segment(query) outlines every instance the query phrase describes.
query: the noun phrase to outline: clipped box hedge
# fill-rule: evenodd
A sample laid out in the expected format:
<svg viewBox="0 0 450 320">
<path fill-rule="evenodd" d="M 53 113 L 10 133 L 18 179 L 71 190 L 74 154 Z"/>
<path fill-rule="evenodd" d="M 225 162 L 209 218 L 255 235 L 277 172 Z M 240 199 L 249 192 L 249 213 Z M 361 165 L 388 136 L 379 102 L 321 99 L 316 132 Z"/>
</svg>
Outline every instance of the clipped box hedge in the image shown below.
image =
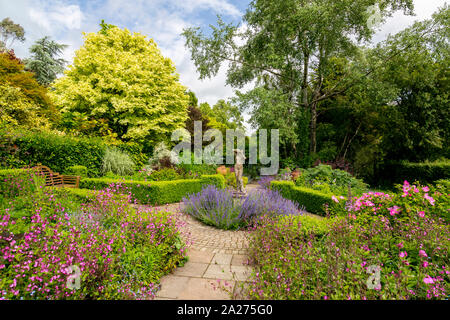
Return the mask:
<svg viewBox="0 0 450 320">
<path fill-rule="evenodd" d="M 389 185 L 396 184 L 403 184 L 404 179 L 410 182 L 418 181 L 423 184 L 433 183 L 437 180 L 442 179 L 450 179 L 450 160 L 445 161 L 441 161 L 417 163 L 404 161 L 400 162 L 393 162 L 385 164 L 379 171 L 378 176 L 379 184 Z"/>
<path fill-rule="evenodd" d="M 219 188 L 225 188 L 225 180 L 223 176 L 219 175 L 204 175 L 199 179 L 189 179 L 166 181 L 144 181 L 122 180 L 106 178 L 88 178 L 80 180 L 80 188 L 85 189 L 95 189 L 97 190 L 106 188 L 111 184 L 115 184 L 120 183 L 129 188 L 133 196 L 142 204 L 159 205 L 178 202 L 187 195 L 201 191 L 202 187 L 206 185 L 214 185 Z"/>
<path fill-rule="evenodd" d="M 326 204 L 331 204 L 332 198 L 331 200 L 332 194 L 325 194 L 313 189 L 302 187 L 295 186 L 295 184 L 291 181 L 271 181 L 271 185 L 270 188 L 274 190 L 278 190 L 283 197 L 298 203 L 299 205 L 304 207 L 308 212 L 324 216 L 326 214 L 324 206 Z"/>
</svg>

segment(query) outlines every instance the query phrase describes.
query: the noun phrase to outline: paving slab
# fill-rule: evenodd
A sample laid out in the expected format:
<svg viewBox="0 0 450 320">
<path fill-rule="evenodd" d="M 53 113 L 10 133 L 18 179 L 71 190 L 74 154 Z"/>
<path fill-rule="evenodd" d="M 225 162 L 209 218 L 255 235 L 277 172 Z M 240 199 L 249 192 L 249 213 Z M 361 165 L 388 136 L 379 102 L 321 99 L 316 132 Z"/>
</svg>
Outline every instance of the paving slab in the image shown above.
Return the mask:
<svg viewBox="0 0 450 320">
<path fill-rule="evenodd" d="M 199 263 L 210 263 L 214 255 L 212 252 L 203 250 L 203 251 L 195 249 L 189 249 L 187 253 L 188 258 L 189 256 L 189 261 Z"/>
<path fill-rule="evenodd" d="M 173 275 L 181 276 L 196 277 L 202 277 L 208 266 L 208 264 L 206 263 L 200 263 L 188 261 L 184 266 L 176 269 L 173 273 Z"/>
<path fill-rule="evenodd" d="M 161 289 L 157 293 L 158 298 L 176 299 L 179 297 L 180 293 L 184 291 L 188 282 L 190 278 L 189 277 L 181 276 L 169 275 L 162 278 L 161 281 Z"/>
<path fill-rule="evenodd" d="M 225 265 L 229 265 L 231 264 L 232 256 L 234 255 L 225 253 L 217 252 L 214 256 L 211 263 L 214 264 Z"/>
<path fill-rule="evenodd" d="M 233 280 L 233 276 L 230 265 L 210 264 L 203 276 L 205 278 L 215 279 L 228 280 Z"/>
<path fill-rule="evenodd" d="M 231 265 L 231 271 L 233 275 L 233 279 L 240 281 L 247 281 L 248 279 L 251 274 L 252 268 L 248 266 L 239 266 Z"/>
<path fill-rule="evenodd" d="M 219 283 L 215 280 L 211 280 L 198 278 L 190 278 L 185 289 L 179 294 L 179 299 L 184 300 L 230 300 L 230 293 L 222 289 L 221 290 L 221 286 L 226 286 L 224 282 Z M 234 281 L 231 281 L 226 284 L 230 287 L 230 291 L 234 289 Z"/>
<path fill-rule="evenodd" d="M 231 261 L 231 265 L 248 265 L 249 263 L 249 258 L 247 255 L 239 254 L 234 254 Z"/>
</svg>

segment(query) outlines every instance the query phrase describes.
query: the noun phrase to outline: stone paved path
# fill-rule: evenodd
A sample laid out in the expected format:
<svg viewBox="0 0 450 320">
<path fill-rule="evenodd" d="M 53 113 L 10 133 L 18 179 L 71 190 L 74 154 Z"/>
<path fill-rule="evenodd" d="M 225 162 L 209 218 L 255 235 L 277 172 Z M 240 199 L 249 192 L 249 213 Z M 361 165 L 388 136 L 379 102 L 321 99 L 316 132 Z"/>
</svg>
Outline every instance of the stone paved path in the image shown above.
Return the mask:
<svg viewBox="0 0 450 320">
<path fill-rule="evenodd" d="M 248 242 L 246 231 L 227 231 L 207 226 L 187 215 L 181 214 L 179 216 L 184 225 L 181 230 L 185 241 L 190 244 L 187 253 L 189 260 L 184 266 L 176 269 L 170 274 L 161 279 L 161 288 L 157 294 L 156 300 L 180 299 L 191 300 L 227 300 L 233 298 L 242 298 L 239 294 L 241 286 L 247 279 L 251 272 L 251 267 L 248 262 L 247 252 Z M 164 207 L 174 212 L 181 212 L 180 204 L 172 204 Z M 260 187 L 257 185 L 247 185 L 247 192 Z"/>
</svg>

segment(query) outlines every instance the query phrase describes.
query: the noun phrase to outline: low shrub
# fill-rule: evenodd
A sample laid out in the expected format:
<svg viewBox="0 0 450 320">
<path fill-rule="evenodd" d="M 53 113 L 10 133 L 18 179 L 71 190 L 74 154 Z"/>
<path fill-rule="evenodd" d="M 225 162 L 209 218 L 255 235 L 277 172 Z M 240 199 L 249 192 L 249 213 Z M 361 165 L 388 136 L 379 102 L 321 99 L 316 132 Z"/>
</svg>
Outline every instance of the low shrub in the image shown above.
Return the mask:
<svg viewBox="0 0 450 320">
<path fill-rule="evenodd" d="M 236 181 L 236 177 L 234 172 L 230 172 L 225 175 L 225 180 L 226 186 L 234 188 L 238 187 L 237 186 Z M 242 178 L 244 186 L 245 187 L 248 183 L 248 177 L 243 176 Z"/>
<path fill-rule="evenodd" d="M 0 130 L 0 165 L 4 167 L 13 168 L 33 167 L 41 164 L 51 168 L 53 171 L 63 173 L 67 167 L 78 165 L 82 165 L 88 168 L 88 175 L 96 177 L 100 176 L 102 161 L 106 148 L 105 142 L 98 138 L 79 138 L 60 134 L 45 132 L 36 132 L 28 130 L 17 129 L 12 131 L 2 128 Z"/>
<path fill-rule="evenodd" d="M 250 237 L 249 248 L 249 255 L 256 268 L 249 279 L 249 285 L 244 287 L 244 298 L 270 300 L 305 299 L 362 300 L 447 299 L 449 292 L 449 272 L 450 229 L 448 223 L 436 217 L 432 210 L 448 210 L 448 193 L 445 200 L 427 187 L 404 184 L 401 191 L 394 195 L 377 194 L 373 193 L 360 197 L 349 207 L 339 207 L 344 213 L 340 216 L 313 221 L 302 221 L 306 217 L 266 217 L 259 220 Z M 373 274 L 376 269 L 379 273 L 379 282 Z M 445 206 L 440 206 L 443 201 L 447 201 Z"/>
<path fill-rule="evenodd" d="M 241 225 L 241 221 L 239 217 L 240 207 L 233 199 L 232 193 L 225 189 L 220 189 L 210 185 L 202 189 L 201 192 L 194 194 L 190 194 L 187 198 L 183 198 L 184 207 L 183 208 L 183 212 L 188 214 L 208 225 L 215 226 L 222 229 L 236 229 Z"/>
<path fill-rule="evenodd" d="M 183 211 L 206 224 L 210 225 L 223 229 L 235 229 L 251 225 L 255 219 L 265 215 L 295 215 L 302 214 L 297 205 L 291 201 L 283 198 L 277 191 L 268 190 L 256 191 L 249 194 L 244 200 L 238 199 L 233 199 L 233 193 L 228 189 L 219 189 L 215 186 L 209 185 L 201 190 L 201 192 L 189 195 L 183 199 L 184 206 Z"/>
<path fill-rule="evenodd" d="M 375 180 L 373 184 L 390 186 L 401 183 L 405 180 L 412 181 L 417 181 L 423 184 L 429 184 L 441 179 L 450 179 L 450 160 L 447 159 L 434 162 L 430 162 L 416 163 L 404 161 L 398 162 L 390 162 L 383 165 L 378 169 Z"/>
<path fill-rule="evenodd" d="M 344 196 L 348 194 L 348 188 L 350 185 L 352 194 L 361 194 L 366 191 L 368 186 L 361 180 L 354 177 L 348 172 L 338 169 L 334 169 L 329 165 L 320 164 L 316 167 L 307 169 L 302 169 L 301 173 L 294 183 L 298 186 L 317 190 L 323 193 L 331 193 Z"/>
<path fill-rule="evenodd" d="M 282 196 L 297 203 L 305 208 L 306 211 L 317 214 L 322 216 L 326 215 L 326 205 L 330 205 L 332 202 L 332 195 L 323 193 L 313 189 L 301 187 L 297 187 L 293 182 L 289 181 L 271 181 L 271 190 L 278 190 Z"/>
<path fill-rule="evenodd" d="M 135 169 L 135 164 L 131 159 L 129 155 L 123 152 L 118 149 L 112 148 L 107 148 L 102 161 L 102 172 L 105 174 L 109 172 L 117 175 L 124 176 L 133 174 Z"/>
<path fill-rule="evenodd" d="M 275 180 L 275 177 L 273 176 L 261 176 L 259 180 L 258 179 L 258 183 L 262 188 L 266 189 L 270 189 L 270 185 L 273 180 Z"/>
<path fill-rule="evenodd" d="M 87 189 L 98 189 L 108 188 L 108 185 L 120 183 L 128 187 L 135 198 L 142 204 L 152 204 L 150 205 L 173 203 L 181 201 L 183 197 L 189 194 L 199 192 L 202 188 L 202 186 L 211 184 L 220 188 L 224 188 L 224 179 L 218 175 L 206 175 L 198 179 L 191 179 L 167 181 L 147 181 L 121 180 L 106 178 L 100 178 L 82 179 L 80 182 L 80 188 Z"/>
<path fill-rule="evenodd" d="M 64 172 L 65 174 L 70 175 L 83 177 L 87 177 L 88 175 L 88 169 L 84 166 L 78 165 L 74 165 L 76 166 L 71 166 L 67 168 Z"/>
<path fill-rule="evenodd" d="M 428 186 L 423 186 L 419 184 L 411 184 L 405 180 L 403 185 L 397 185 L 397 192 L 391 194 L 387 194 L 380 192 L 368 192 L 359 197 L 354 197 L 350 206 L 342 201 L 334 197 L 335 202 L 329 209 L 330 214 L 343 215 L 349 214 L 355 219 L 364 219 L 369 216 L 377 215 L 381 215 L 391 220 L 398 217 L 408 217 L 412 215 L 417 215 L 423 218 L 425 216 L 436 219 L 442 218 L 448 223 L 450 220 L 450 189 L 444 185 Z"/>
<path fill-rule="evenodd" d="M 153 299 L 160 278 L 185 261 L 184 245 L 181 240 L 175 216 L 169 212 L 146 210 L 134 210 L 130 205 L 133 201 L 125 186 L 116 185 L 102 191 L 96 191 L 94 197 L 74 211 L 68 210 L 54 194 L 49 193 L 47 198 L 31 208 L 33 212 L 31 218 L 12 218 L 8 209 L 0 210 L 0 287 L 0 299 Z M 79 288 L 69 287 L 70 278 L 74 276 L 68 267 L 76 266 L 79 271 Z M 54 189 L 45 188 L 50 192 Z"/>
</svg>

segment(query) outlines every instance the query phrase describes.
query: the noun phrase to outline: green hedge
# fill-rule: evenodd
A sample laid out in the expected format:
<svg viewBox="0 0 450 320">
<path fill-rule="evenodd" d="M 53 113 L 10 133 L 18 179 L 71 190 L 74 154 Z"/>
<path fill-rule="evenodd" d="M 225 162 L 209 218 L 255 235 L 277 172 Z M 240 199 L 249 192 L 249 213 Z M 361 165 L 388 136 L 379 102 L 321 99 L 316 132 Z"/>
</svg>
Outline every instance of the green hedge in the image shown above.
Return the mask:
<svg viewBox="0 0 450 320">
<path fill-rule="evenodd" d="M 313 189 L 302 187 L 298 187 L 291 181 L 271 181 L 271 189 L 279 191 L 282 196 L 293 201 L 297 202 L 299 205 L 304 207 L 308 212 L 324 216 L 325 214 L 324 204 L 330 204 L 332 200 L 330 194 L 325 194 Z"/>
<path fill-rule="evenodd" d="M 180 202 L 182 198 L 190 194 L 200 192 L 204 185 L 214 185 L 220 188 L 224 188 L 225 184 L 224 178 L 220 175 L 205 175 L 198 179 L 190 179 L 166 181 L 144 181 L 122 180 L 103 178 L 92 178 L 82 179 L 80 182 L 80 188 L 91 189 L 101 189 L 106 188 L 111 184 L 115 184 L 120 183 L 129 188 L 134 197 L 142 204 L 160 205 L 170 203 Z"/>
<path fill-rule="evenodd" d="M 70 175 L 83 177 L 87 177 L 88 175 L 88 170 L 85 166 L 75 165 L 76 166 L 67 167 L 69 168 L 65 169 L 64 174 Z"/>
<path fill-rule="evenodd" d="M 99 176 L 102 163 L 102 159 L 105 152 L 106 146 L 104 142 L 98 138 L 78 138 L 66 135 L 60 135 L 52 133 L 18 130 L 11 132 L 4 129 L 0 129 L 0 165 L 4 167 L 13 168 L 21 168 L 27 166 L 35 166 L 41 164 L 47 166 L 55 172 L 63 173 L 68 168 L 75 165 L 82 165 L 87 167 L 89 176 Z"/>
<path fill-rule="evenodd" d="M 450 179 L 450 160 L 445 161 L 416 163 L 403 161 L 404 162 L 392 162 L 386 164 L 379 169 L 378 178 L 378 185 L 385 185 L 402 184 L 404 180 L 411 182 L 418 181 L 423 184 L 432 183 L 440 179 Z"/>
<path fill-rule="evenodd" d="M 95 195 L 95 191 L 93 190 L 86 189 L 70 188 L 50 187 L 47 188 L 50 189 L 56 194 L 62 196 L 67 196 L 72 197 L 82 202 L 83 202 L 91 198 Z"/>
</svg>

